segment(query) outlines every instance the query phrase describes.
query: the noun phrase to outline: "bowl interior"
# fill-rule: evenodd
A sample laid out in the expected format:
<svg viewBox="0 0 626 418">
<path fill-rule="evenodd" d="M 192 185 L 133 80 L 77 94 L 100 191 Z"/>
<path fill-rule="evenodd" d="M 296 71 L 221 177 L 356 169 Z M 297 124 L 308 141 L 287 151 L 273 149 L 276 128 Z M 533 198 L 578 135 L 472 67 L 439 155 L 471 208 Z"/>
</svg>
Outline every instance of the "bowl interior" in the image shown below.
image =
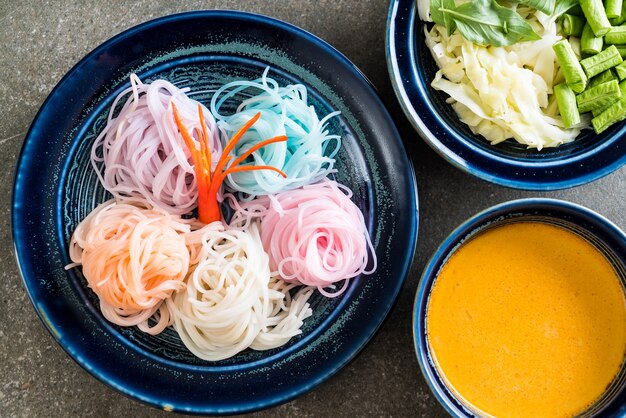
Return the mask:
<svg viewBox="0 0 626 418">
<path fill-rule="evenodd" d="M 428 105 L 439 118 L 447 133 L 458 141 L 462 141 L 482 152 L 498 157 L 523 162 L 545 162 L 556 161 L 566 158 L 572 158 L 591 151 L 596 147 L 600 148 L 617 135 L 621 135 L 626 131 L 626 127 L 621 124 L 617 124 L 598 135 L 591 129 L 584 129 L 575 141 L 552 148 L 545 148 L 540 151 L 528 148 L 513 139 L 509 139 L 493 146 L 483 136 L 474 134 L 466 124 L 461 122 L 458 116 L 450 104 L 445 101 L 450 98 L 445 92 L 436 90 L 431 86 L 431 82 L 439 68 L 425 43 L 424 27 L 430 28 L 433 24 L 425 24 L 418 20 L 416 23 L 415 36 L 413 40 L 416 53 L 415 63 L 419 77 L 419 82 L 426 93 L 424 97 Z"/>
<path fill-rule="evenodd" d="M 131 344 L 151 354 L 168 360 L 191 364 L 216 366 L 269 361 L 295 344 L 308 340 L 338 313 L 337 308 L 343 306 L 352 296 L 356 286 L 351 286 L 345 297 L 328 298 L 315 291 L 310 301 L 314 314 L 304 322 L 303 333 L 291 339 L 287 345 L 267 351 L 247 350 L 234 357 L 218 362 L 209 363 L 194 356 L 182 343 L 175 331 L 170 328 L 156 336 L 147 335 L 134 327 L 121 327 L 110 324 L 100 315 L 98 297 L 89 289 L 79 267 L 69 271 L 70 280 L 82 304 L 102 327 L 108 328 L 127 344 Z M 94 109 L 78 134 L 72 138 L 72 144 L 61 174 L 64 181 L 60 182 L 59 198 L 64 204 L 58 207 L 58 233 L 64 256 L 69 253 L 68 244 L 75 228 L 97 205 L 111 198 L 110 194 L 102 187 L 90 162 L 91 147 L 106 123 L 111 104 L 119 91 L 128 87 L 130 83 L 124 83 L 111 94 L 95 105 Z M 260 77 L 267 64 L 257 60 L 236 58 L 225 55 L 215 55 L 191 62 L 175 60 L 139 76 L 146 83 L 162 78 L 181 88 L 190 88 L 189 96 L 209 107 L 211 98 L 216 90 L 227 82 L 238 80 L 252 80 Z M 354 191 L 353 200 L 363 213 L 370 231 L 374 225 L 373 200 L 372 177 L 363 154 L 359 149 L 358 141 L 348 124 L 339 116 L 329 120 L 329 132 L 340 133 L 342 138 L 342 146 L 337 158 L 335 180 Z M 333 106 L 309 86 L 309 104 L 314 106 L 320 118 L 333 111 Z M 305 82 L 281 70 L 271 68 L 269 75 L 282 86 Z M 222 107 L 227 112 L 235 112 L 240 102 L 250 95 L 239 94 Z"/>
<path fill-rule="evenodd" d="M 425 42 L 424 27 L 430 28 L 432 23 L 424 24 L 418 17 L 416 0 L 393 0 L 390 4 L 387 28 L 387 61 L 393 87 L 404 112 L 416 130 L 431 148 L 453 165 L 479 178 L 508 187 L 531 190 L 555 190 L 584 184 L 604 176 L 623 166 L 626 162 L 626 123 L 616 124 L 600 135 L 596 135 L 592 129 L 584 130 L 573 142 L 553 148 L 545 148 L 540 151 L 529 149 L 511 139 L 494 146 L 481 136 L 473 134 L 467 125 L 461 122 L 457 114 L 446 101 L 449 97 L 443 92 L 434 90 L 431 85 L 438 68 Z"/>
<path fill-rule="evenodd" d="M 480 412 L 460 398 L 440 374 L 431 353 L 427 338 L 426 315 L 430 293 L 439 273 L 452 254 L 470 239 L 490 229 L 512 222 L 540 222 L 561 227 L 575 233 L 596 247 L 612 265 L 622 284 L 622 290 L 626 293 L 626 236 L 617 227 L 595 213 L 576 205 L 549 199 L 536 199 L 533 203 L 515 201 L 499 205 L 473 217 L 452 233 L 439 248 L 424 271 L 417 294 L 414 315 L 414 334 L 417 353 L 421 369 L 429 385 L 438 399 L 447 410 L 455 416 L 464 417 L 471 417 Z M 602 413 L 612 416 L 626 399 L 626 358 L 618 374 L 601 398 L 580 416 L 587 417 Z"/>
</svg>

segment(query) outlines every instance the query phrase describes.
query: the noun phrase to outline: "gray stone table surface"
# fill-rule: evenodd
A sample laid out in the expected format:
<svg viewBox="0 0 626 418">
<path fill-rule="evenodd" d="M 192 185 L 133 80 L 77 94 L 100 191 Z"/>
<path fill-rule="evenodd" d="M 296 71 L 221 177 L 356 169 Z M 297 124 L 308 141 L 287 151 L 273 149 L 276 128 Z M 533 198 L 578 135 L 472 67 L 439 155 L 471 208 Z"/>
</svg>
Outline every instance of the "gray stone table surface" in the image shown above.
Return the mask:
<svg viewBox="0 0 626 418">
<path fill-rule="evenodd" d="M 602 213 L 622 228 L 626 228 L 626 169 L 622 169 L 592 184 L 557 192 L 541 193 L 510 190 L 478 180 L 452 167 L 430 149 L 411 128 L 397 102 L 388 77 L 385 60 L 384 41 L 388 2 L 384 0 L 292 0 L 276 1 L 212 0 L 185 2 L 158 0 L 118 1 L 91 0 L 67 2 L 20 0 L 0 0 L 0 13 L 0 266 L 0 417 L 130 416 L 135 417 L 159 417 L 167 414 L 120 395 L 96 380 L 71 360 L 44 329 L 28 299 L 16 266 L 10 234 L 10 196 L 16 159 L 28 128 L 38 109 L 57 82 L 83 56 L 104 41 L 123 30 L 156 17 L 186 10 L 218 8 L 237 9 L 262 13 L 297 25 L 328 41 L 356 64 L 378 89 L 397 123 L 415 165 L 420 197 L 420 222 L 417 252 L 411 271 L 397 304 L 382 329 L 359 357 L 329 381 L 294 401 L 253 415 L 258 416 L 446 416 L 423 381 L 413 350 L 411 323 L 412 304 L 420 273 L 435 248 L 454 227 L 471 215 L 493 204 L 520 197 L 541 196 L 561 198 L 582 204 Z"/>
</svg>

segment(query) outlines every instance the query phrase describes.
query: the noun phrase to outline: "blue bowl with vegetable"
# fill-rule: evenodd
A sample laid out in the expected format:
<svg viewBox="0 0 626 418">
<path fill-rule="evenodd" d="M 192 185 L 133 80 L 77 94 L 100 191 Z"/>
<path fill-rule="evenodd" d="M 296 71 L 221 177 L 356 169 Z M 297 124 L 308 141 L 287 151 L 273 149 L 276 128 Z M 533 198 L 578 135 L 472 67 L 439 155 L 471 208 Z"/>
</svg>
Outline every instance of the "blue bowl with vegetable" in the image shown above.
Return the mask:
<svg viewBox="0 0 626 418">
<path fill-rule="evenodd" d="M 405 113 L 421 137 L 437 152 L 455 166 L 482 179 L 508 187 L 531 190 L 553 190 L 577 186 L 601 178 L 626 164 L 626 127 L 622 121 L 626 116 L 625 86 L 626 26 L 622 26 L 622 16 L 614 17 L 612 2 L 590 1 L 537 2 L 545 11 L 538 11 L 530 6 L 536 2 L 520 2 L 514 10 L 486 0 L 470 2 L 395 0 L 390 5 L 387 29 L 387 60 L 392 83 Z M 563 39 L 567 43 L 563 48 L 553 46 Z"/>
</svg>

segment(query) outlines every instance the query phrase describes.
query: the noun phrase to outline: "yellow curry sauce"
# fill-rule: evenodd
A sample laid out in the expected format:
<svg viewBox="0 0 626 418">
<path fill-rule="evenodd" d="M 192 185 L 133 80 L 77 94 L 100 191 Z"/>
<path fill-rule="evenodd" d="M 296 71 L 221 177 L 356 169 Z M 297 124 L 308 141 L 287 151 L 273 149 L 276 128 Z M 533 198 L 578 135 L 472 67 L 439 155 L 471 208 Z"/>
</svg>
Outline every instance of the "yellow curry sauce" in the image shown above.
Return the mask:
<svg viewBox="0 0 626 418">
<path fill-rule="evenodd" d="M 464 243 L 447 261 L 436 279 L 427 308 L 426 331 L 431 353 L 440 373 L 454 392 L 475 408 L 486 414 L 498 417 L 570 417 L 582 412 L 601 396 L 619 372 L 626 353 L 626 298 L 618 276 L 608 261 L 593 245 L 566 229 L 538 222 L 517 222 L 489 229 Z"/>
</svg>

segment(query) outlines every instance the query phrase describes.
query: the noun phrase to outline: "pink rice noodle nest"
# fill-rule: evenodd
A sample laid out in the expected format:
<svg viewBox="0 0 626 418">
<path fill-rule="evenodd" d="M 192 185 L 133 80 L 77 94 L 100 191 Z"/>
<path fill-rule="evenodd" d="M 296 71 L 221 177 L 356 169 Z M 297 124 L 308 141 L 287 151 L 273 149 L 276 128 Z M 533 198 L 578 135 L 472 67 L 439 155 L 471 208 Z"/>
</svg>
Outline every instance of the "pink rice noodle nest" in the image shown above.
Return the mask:
<svg viewBox="0 0 626 418">
<path fill-rule="evenodd" d="M 376 269 L 377 259 L 361 211 L 351 200 L 352 193 L 350 189 L 331 180 L 326 179 L 317 183 L 277 194 L 260 197 L 248 202 L 238 202 L 232 194 L 225 195 L 235 212 L 230 225 L 246 229 L 255 218 L 261 218 L 261 237 L 263 246 L 270 256 L 270 268 L 275 271 L 286 281 L 315 287 L 326 297 L 335 297 L 341 295 L 347 289 L 350 279 L 363 274 L 372 274 Z M 329 291 L 326 288 L 336 289 L 336 282 L 345 281 L 339 290 Z M 366 268 L 371 260 L 372 268 Z"/>
</svg>

